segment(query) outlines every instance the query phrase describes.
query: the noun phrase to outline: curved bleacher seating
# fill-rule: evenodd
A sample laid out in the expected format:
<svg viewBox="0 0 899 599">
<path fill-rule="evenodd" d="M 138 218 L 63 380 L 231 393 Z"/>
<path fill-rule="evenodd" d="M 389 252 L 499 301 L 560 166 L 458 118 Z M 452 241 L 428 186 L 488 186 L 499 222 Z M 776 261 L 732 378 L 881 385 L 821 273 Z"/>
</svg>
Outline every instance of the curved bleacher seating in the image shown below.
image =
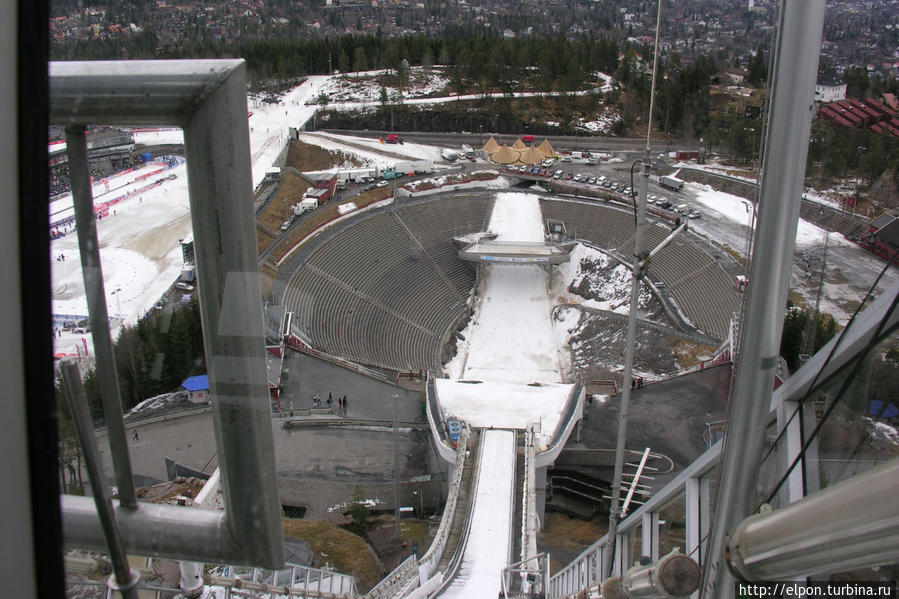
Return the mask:
<svg viewBox="0 0 899 599">
<path fill-rule="evenodd" d="M 688 321 L 710 336 L 722 340 L 728 336 L 731 315 L 740 309 L 740 296 L 735 288 L 731 277 L 691 239 L 682 235 L 655 256 L 649 267 L 650 279 L 664 282 L 678 307 Z M 633 254 L 633 237 L 635 229 L 632 212 L 602 204 L 545 199 L 541 201 L 542 216 L 563 221 L 570 236 L 589 241 L 601 248 L 629 256 Z M 654 247 L 668 235 L 670 229 L 649 222 L 644 232 L 644 248 Z"/>
<path fill-rule="evenodd" d="M 475 281 L 474 265 L 460 260 L 452 238 L 460 234 L 483 230 L 492 211 L 493 199 L 477 194 L 425 199 L 395 208 L 361 215 L 346 226 L 323 232 L 324 237 L 300 267 L 291 274 L 284 291 L 283 304 L 295 314 L 295 323 L 306 332 L 315 348 L 364 364 L 396 370 L 440 369 L 443 346 L 451 328 L 468 310 L 466 301 Z"/>
</svg>

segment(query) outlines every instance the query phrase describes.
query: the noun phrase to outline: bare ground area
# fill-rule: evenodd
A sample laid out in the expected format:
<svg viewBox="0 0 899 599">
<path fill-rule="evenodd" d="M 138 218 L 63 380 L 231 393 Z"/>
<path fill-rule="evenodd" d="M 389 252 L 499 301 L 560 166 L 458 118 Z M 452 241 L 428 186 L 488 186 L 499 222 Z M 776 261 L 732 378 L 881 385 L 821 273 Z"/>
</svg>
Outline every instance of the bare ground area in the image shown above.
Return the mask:
<svg viewBox="0 0 899 599">
<path fill-rule="evenodd" d="M 274 241 L 275 237 L 257 228 L 257 252 L 260 256 L 263 251 L 269 247 L 273 241 Z"/>
<path fill-rule="evenodd" d="M 293 206 L 301 200 L 304 194 L 311 186 L 309 182 L 293 173 L 289 172 L 282 172 L 277 192 L 257 219 L 259 223 L 277 232 L 281 225 L 292 213 Z"/>
<path fill-rule="evenodd" d="M 328 563 L 339 572 L 356 576 L 358 591 L 365 592 L 377 583 L 384 573 L 376 557 L 364 539 L 337 526 L 326 522 L 285 518 L 282 523 L 285 536 L 294 537 L 308 542 L 314 554 L 314 563 L 318 568 Z"/>
<path fill-rule="evenodd" d="M 353 155 L 334 150 L 327 150 L 318 146 L 305 143 L 294 139 L 290 144 L 286 161 L 286 166 L 292 167 L 304 172 L 311 171 L 325 170 L 339 166 L 350 164 L 357 166 L 361 166 L 359 159 Z"/>
<path fill-rule="evenodd" d="M 126 241 L 121 247 L 137 252 L 152 260 L 159 262 L 169 253 L 171 248 L 177 245 L 178 240 L 185 237 L 185 231 L 189 231 L 191 216 L 189 212 L 175 220 L 162 225 L 146 229 Z"/>
<path fill-rule="evenodd" d="M 580 380 L 616 380 L 620 385 L 621 373 L 623 368 L 626 342 L 626 324 L 620 319 L 601 315 L 585 314 L 582 318 L 580 331 L 571 338 L 572 365 L 576 377 Z M 679 366 L 675 354 L 667 336 L 656 330 L 637 328 L 634 362 L 634 371 L 636 375 L 658 375 L 678 372 Z"/>
<path fill-rule="evenodd" d="M 550 572 L 554 575 L 566 566 L 584 550 L 604 535 L 607 531 L 608 524 L 605 517 L 599 517 L 586 521 L 555 512 L 547 512 L 543 529 L 539 532 L 537 537 L 538 551 L 547 551 L 550 555 Z"/>
</svg>

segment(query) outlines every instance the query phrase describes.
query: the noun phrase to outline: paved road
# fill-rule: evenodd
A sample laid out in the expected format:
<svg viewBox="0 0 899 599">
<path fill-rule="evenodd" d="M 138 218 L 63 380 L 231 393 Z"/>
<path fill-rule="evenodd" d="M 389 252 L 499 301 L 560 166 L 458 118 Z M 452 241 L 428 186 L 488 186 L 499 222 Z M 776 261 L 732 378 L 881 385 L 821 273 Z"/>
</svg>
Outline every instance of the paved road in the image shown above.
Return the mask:
<svg viewBox="0 0 899 599">
<path fill-rule="evenodd" d="M 622 151 L 640 152 L 645 148 L 646 142 L 645 138 L 628 138 L 593 136 L 552 136 L 536 135 L 536 141 L 541 142 L 545 137 L 557 149 L 623 152 Z M 518 136 L 514 134 L 468 133 L 410 132 L 396 132 L 405 140 L 416 143 L 448 147 L 458 147 L 465 144 L 477 149 L 483 146 L 492 134 L 499 143 L 513 143 Z M 657 152 L 666 151 L 696 151 L 698 146 L 696 142 L 677 142 L 670 144 L 657 141 L 653 144 Z M 356 130 L 329 130 L 323 130 L 331 133 L 373 138 L 383 137 L 387 133 L 382 131 Z"/>
</svg>

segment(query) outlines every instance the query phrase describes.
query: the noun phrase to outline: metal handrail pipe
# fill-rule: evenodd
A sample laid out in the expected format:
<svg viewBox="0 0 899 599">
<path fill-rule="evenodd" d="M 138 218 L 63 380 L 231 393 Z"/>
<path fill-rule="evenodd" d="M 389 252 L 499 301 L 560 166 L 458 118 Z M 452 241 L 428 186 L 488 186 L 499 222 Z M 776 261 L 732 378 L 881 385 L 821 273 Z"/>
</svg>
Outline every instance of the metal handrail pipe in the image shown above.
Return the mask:
<svg viewBox="0 0 899 599">
<path fill-rule="evenodd" d="M 177 60 L 157 61 L 136 60 L 132 61 L 51 62 L 49 67 L 50 77 L 50 122 L 56 124 L 111 124 L 153 126 L 181 125 L 230 74 L 233 68 L 243 60 Z"/>
<path fill-rule="evenodd" d="M 137 599 L 137 593 L 134 587 L 140 581 L 140 575 L 130 567 L 122 541 L 120 532 L 102 473 L 103 467 L 93 430 L 89 410 L 81 381 L 79 368 L 73 359 L 67 357 L 60 365 L 60 376 L 76 428 L 79 444 L 84 455 L 92 490 L 93 497 L 86 499 L 97 519 L 96 530 L 100 539 L 101 550 L 109 553 L 113 573 L 108 580 L 108 586 L 121 591 L 124 599 Z M 133 511 L 127 508 L 125 512 Z"/>
<path fill-rule="evenodd" d="M 72 179 L 72 190 L 76 221 L 76 229 L 96 363 L 98 385 L 105 419 L 108 424 L 107 430 L 112 460 L 121 502 L 125 508 L 134 509 L 137 505 L 137 498 L 129 456 L 129 450 L 124 428 L 122 404 L 107 310 L 105 289 L 100 258 L 100 251 L 90 178 L 85 126 L 71 126 L 66 129 L 66 140 Z"/>
<path fill-rule="evenodd" d="M 688 596 L 698 588 L 700 577 L 700 567 L 694 560 L 676 549 L 652 564 L 636 565 L 620 577 L 610 578 L 602 583 L 602 598 L 607 599 L 666 599 Z"/>
<path fill-rule="evenodd" d="M 741 522 L 727 540 L 725 551 L 731 571 L 744 580 L 783 580 L 802 576 L 890 564 L 899 560 L 899 503 L 888 498 L 899 496 L 899 457 L 774 511 L 750 516 Z"/>
<path fill-rule="evenodd" d="M 180 506 L 140 503 L 137 510 L 121 510 L 117 501 L 113 501 L 116 521 L 127 553 L 139 555 L 163 555 L 176 559 L 222 563 L 237 563 L 246 561 L 237 545 L 231 541 L 226 533 L 226 513 L 221 511 L 201 510 Z M 106 551 L 105 539 L 91 498 L 63 494 L 60 499 L 63 516 L 64 545 L 68 548 L 77 548 L 98 551 Z"/>
</svg>

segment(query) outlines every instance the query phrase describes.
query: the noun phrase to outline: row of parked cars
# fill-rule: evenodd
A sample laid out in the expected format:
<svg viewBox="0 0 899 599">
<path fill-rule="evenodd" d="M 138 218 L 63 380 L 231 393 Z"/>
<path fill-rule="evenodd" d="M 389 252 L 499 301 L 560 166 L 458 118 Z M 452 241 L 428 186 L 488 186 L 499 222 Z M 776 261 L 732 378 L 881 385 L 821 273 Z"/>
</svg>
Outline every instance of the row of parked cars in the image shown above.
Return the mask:
<svg viewBox="0 0 899 599">
<path fill-rule="evenodd" d="M 666 198 L 653 195 L 647 195 L 647 202 L 661 209 L 667 210 L 688 218 L 694 219 L 702 216 L 700 212 L 692 208 L 687 203 L 682 203 L 676 205 Z"/>
<path fill-rule="evenodd" d="M 626 184 L 614 181 L 604 176 L 592 176 L 588 174 L 574 173 L 564 173 L 562 169 L 552 170 L 544 166 L 510 166 L 506 167 L 506 171 L 548 177 L 558 180 L 570 180 L 575 182 L 603 187 L 626 196 L 631 196 L 634 190 Z M 701 213 L 685 204 L 675 204 L 665 197 L 649 194 L 646 201 L 661 209 L 668 210 L 680 215 L 693 219 L 701 217 Z"/>
</svg>

